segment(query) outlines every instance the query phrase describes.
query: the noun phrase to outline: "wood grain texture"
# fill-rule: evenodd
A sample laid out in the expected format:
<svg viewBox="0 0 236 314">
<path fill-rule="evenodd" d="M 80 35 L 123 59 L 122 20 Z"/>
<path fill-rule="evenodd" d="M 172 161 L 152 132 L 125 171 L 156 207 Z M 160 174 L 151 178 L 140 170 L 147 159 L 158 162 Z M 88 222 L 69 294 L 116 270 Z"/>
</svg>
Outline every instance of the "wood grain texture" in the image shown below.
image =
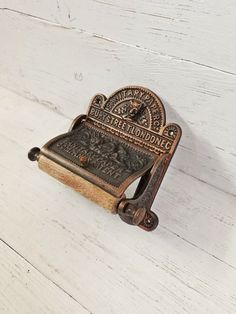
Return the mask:
<svg viewBox="0 0 236 314">
<path fill-rule="evenodd" d="M 5 61 L 0 64 L 0 84 L 24 96 L 42 104 L 63 115 L 72 118 L 86 111 L 90 99 L 97 91 L 108 95 L 119 87 L 131 84 L 143 85 L 155 91 L 162 98 L 167 110 L 167 119 L 178 123 L 183 128 L 183 135 L 180 146 L 179 153 L 175 159 L 175 168 L 231 194 L 236 195 L 236 171 L 235 166 L 236 148 L 235 141 L 236 133 L 233 113 L 235 96 L 234 89 L 236 77 L 207 68 L 203 68 L 187 63 L 181 63 L 171 59 L 164 59 L 154 54 L 104 40 L 81 32 L 77 32 L 8 12 L 2 12 L 1 18 L 2 28 L 2 33 L 1 37 L 5 44 L 0 51 L 0 58 Z M 14 35 L 17 27 L 17 36 Z"/>
<path fill-rule="evenodd" d="M 174 169 L 168 171 L 153 208 L 159 208 L 160 226 L 156 231 L 150 234 L 122 223 L 117 216 L 110 215 L 93 203 L 39 171 L 34 163 L 30 163 L 26 158 L 27 147 L 44 144 L 45 140 L 68 128 L 70 120 L 42 106 L 3 90 L 0 111 L 1 140 L 0 153 L 1 188 L 0 193 L 0 237 L 23 256 L 46 276 L 69 294 L 92 313 L 142 313 L 148 310 L 148 313 L 234 313 L 236 306 L 235 298 L 236 270 L 236 254 L 234 244 L 236 240 L 235 223 L 235 198 Z"/>
<path fill-rule="evenodd" d="M 0 313 L 91 313 L 96 314 L 191 313 L 236 313 L 236 149 L 235 104 L 236 68 L 235 1 L 147 0 L 118 1 L 110 0 L 41 0 L 0 0 L 0 87 L 0 114 Z M 152 233 L 146 233 L 139 229 L 122 223 L 118 216 L 110 215 L 98 206 L 38 170 L 36 165 L 27 161 L 27 150 L 34 146 L 41 146 L 52 137 L 65 132 L 78 114 L 85 113 L 90 99 L 97 91 L 108 95 L 118 88 L 130 84 L 146 86 L 156 92 L 162 99 L 167 110 L 167 121 L 176 122 L 183 128 L 183 137 L 153 205 L 160 219 L 160 226 Z"/>
<path fill-rule="evenodd" d="M 10 11 L 51 22 L 76 31 L 83 31 L 108 40 L 157 54 L 163 58 L 173 59 L 179 62 L 191 63 L 236 75 L 236 65 L 234 56 L 236 52 L 235 16 L 236 4 L 234 0 L 219 1 L 165 0 L 156 1 L 150 0 L 134 0 L 128 1 L 122 0 L 118 1 L 112 0 L 58 0 L 48 5 L 48 1 L 26 0 L 23 5 L 21 0 L 0 0 L 0 6 L 6 11 Z"/>
<path fill-rule="evenodd" d="M 0 239 L 0 274 L 1 278 L 0 283 L 0 310 L 1 314 L 18 313 L 68 313 L 79 313 L 83 314 L 90 313 L 88 311 L 69 295 L 49 279 L 32 265 L 22 256 L 6 243 Z"/>
<path fill-rule="evenodd" d="M 98 205 L 102 207 L 110 212 L 115 214 L 117 210 L 117 204 L 119 199 L 113 196 L 102 189 L 70 171 L 58 164 L 54 162 L 42 154 L 39 158 L 38 163 L 39 168 L 58 180 L 66 185 L 71 187 L 78 192 L 80 192 L 82 195 L 98 204 Z"/>
</svg>

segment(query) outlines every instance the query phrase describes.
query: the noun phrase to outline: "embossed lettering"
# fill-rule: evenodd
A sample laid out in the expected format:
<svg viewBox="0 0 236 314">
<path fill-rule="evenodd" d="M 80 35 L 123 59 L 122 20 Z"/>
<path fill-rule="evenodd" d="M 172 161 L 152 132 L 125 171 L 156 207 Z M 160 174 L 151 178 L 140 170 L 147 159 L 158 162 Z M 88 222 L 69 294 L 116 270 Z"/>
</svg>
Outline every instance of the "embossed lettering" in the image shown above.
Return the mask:
<svg viewBox="0 0 236 314">
<path fill-rule="evenodd" d="M 143 129 L 140 127 L 122 119 L 117 117 L 112 116 L 110 113 L 102 111 L 101 109 L 93 107 L 91 107 L 89 114 L 90 117 L 94 118 L 99 121 L 119 130 L 123 131 L 126 133 L 149 142 L 151 144 L 156 145 L 163 150 L 167 151 L 171 148 L 172 142 L 171 140 L 168 140 L 162 137 L 161 135 L 155 134 L 148 130 Z M 159 125 L 158 114 L 155 115 L 157 116 L 152 119 L 154 119 L 153 124 L 155 125 Z M 154 111 L 155 113 L 156 109 L 154 106 Z"/>
</svg>

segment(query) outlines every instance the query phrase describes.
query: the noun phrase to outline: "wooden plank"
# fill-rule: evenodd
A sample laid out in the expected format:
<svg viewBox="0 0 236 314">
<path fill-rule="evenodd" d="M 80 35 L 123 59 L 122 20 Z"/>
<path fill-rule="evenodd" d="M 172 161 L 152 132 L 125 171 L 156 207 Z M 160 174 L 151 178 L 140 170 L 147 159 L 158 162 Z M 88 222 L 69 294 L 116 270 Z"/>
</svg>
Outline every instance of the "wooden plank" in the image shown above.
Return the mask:
<svg viewBox="0 0 236 314">
<path fill-rule="evenodd" d="M 64 313 L 91 313 L 77 302 L 79 301 L 75 300 L 54 283 L 16 252 L 2 241 L 0 240 L 0 312 L 9 314 L 18 313 Z"/>
<path fill-rule="evenodd" d="M 1 13 L 2 32 L 1 37 L 4 45 L 0 51 L 0 58 L 5 61 L 0 63 L 0 84 L 28 98 L 47 106 L 65 116 L 73 118 L 79 114 L 86 112 L 89 100 L 96 92 L 102 92 L 108 95 L 121 86 L 132 84 L 142 85 L 154 90 L 161 96 L 166 106 L 168 121 L 173 121 L 179 123 L 183 129 L 183 137 L 173 165 L 176 169 L 195 177 L 233 195 L 236 195 L 236 151 L 235 140 L 236 134 L 234 114 L 235 110 L 234 102 L 236 77 L 225 73 L 187 63 L 182 63 L 172 59 L 164 59 L 157 55 L 101 39 L 96 37 L 55 26 L 37 20 L 7 12 Z M 18 54 L 14 53 L 17 46 Z"/>
<path fill-rule="evenodd" d="M 163 224 L 173 232 L 178 234 L 182 237 L 188 236 L 189 240 L 211 254 L 220 257 L 227 252 L 225 261 L 231 264 L 235 258 L 235 253 L 232 247 L 228 253 L 228 248 L 231 244 L 226 237 L 221 245 L 215 244 L 215 234 L 234 234 L 235 222 L 235 215 L 236 199 L 228 194 L 221 192 L 182 172 L 175 169 L 175 159 L 171 170 L 169 168 L 156 201 L 153 206 L 160 211 L 160 220 L 164 219 Z M 22 147 L 22 152 L 21 163 L 24 160 L 25 167 L 29 167 L 33 172 L 37 170 L 37 167 L 30 164 L 26 158 L 26 154 L 28 149 L 34 146 L 41 146 L 51 138 L 66 131 L 70 125 L 70 120 L 49 110 L 43 106 L 38 106 L 15 95 L 10 96 L 10 100 L 2 101 L 0 119 L 1 131 L 2 135 L 6 136 L 10 139 L 12 143 Z M 9 158 L 9 151 L 15 150 L 13 146 L 9 146 L 4 150 L 2 147 L 2 163 L 8 164 Z M 14 164 L 15 157 L 13 154 L 11 165 Z M 18 169 L 16 163 L 16 172 Z M 25 125 L 24 129 L 21 125 Z M 22 137 L 24 140 L 22 144 Z"/>
<path fill-rule="evenodd" d="M 117 216 L 110 215 L 93 203 L 39 171 L 36 166 L 25 159 L 27 148 L 36 144 L 41 144 L 56 133 L 66 130 L 69 120 L 47 108 L 10 93 L 6 96 L 5 91 L 0 110 L 0 130 L 1 136 L 0 157 L 0 236 L 5 240 L 41 272 L 93 313 L 169 313 L 234 313 L 236 308 L 236 296 L 234 288 L 236 284 L 236 257 L 234 245 L 236 239 L 235 224 L 235 198 L 176 170 L 172 169 L 167 175 L 156 203 L 160 208 L 161 225 L 154 233 L 147 233 L 122 223 Z"/>
<path fill-rule="evenodd" d="M 18 0 L 14 0 L 10 2 L 6 0 L 1 0 L 1 7 L 31 15 L 77 30 L 83 29 L 87 32 L 121 43 L 149 51 L 157 53 L 164 58 L 173 58 L 181 62 L 188 62 L 198 64 L 204 67 L 211 67 L 223 71 L 236 74 L 236 63 L 234 58 L 236 51 L 236 36 L 234 30 L 236 26 L 235 18 L 236 10 L 236 4 L 234 0 L 228 0 L 223 2 L 209 1 L 203 1 L 181 0 L 174 1 L 164 0 L 159 1 L 147 0 L 135 0 L 129 1 L 121 0 L 118 2 L 114 0 L 89 0 L 85 1 L 71 0 L 55 1 L 48 6 L 48 1 L 25 0 L 22 7 L 22 1 Z"/>
</svg>

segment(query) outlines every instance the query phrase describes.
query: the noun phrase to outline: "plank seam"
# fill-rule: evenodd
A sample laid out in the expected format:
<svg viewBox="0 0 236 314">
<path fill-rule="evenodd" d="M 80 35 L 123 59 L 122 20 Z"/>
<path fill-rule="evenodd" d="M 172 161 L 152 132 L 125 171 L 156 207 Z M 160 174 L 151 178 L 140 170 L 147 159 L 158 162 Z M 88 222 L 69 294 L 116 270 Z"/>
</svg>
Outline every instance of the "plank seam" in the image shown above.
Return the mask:
<svg viewBox="0 0 236 314">
<path fill-rule="evenodd" d="M 199 62 L 185 58 L 181 58 L 176 56 L 158 52 L 155 50 L 137 45 L 131 44 L 121 41 L 116 40 L 103 35 L 90 32 L 80 28 L 66 26 L 60 23 L 53 22 L 53 21 L 36 16 L 22 11 L 11 9 L 6 7 L 2 7 L 0 10 L 5 11 L 11 12 L 40 21 L 40 22 L 49 24 L 50 25 L 58 27 L 69 30 L 73 30 L 76 32 L 83 33 L 90 36 L 103 40 L 122 45 L 132 48 L 134 48 L 147 53 L 151 53 L 159 56 L 165 58 L 179 62 L 184 62 L 192 64 L 213 70 L 222 73 L 230 75 L 236 76 L 236 73 L 232 72 L 222 69 L 209 65 Z"/>
<path fill-rule="evenodd" d="M 158 228 L 162 228 L 168 232 L 176 236 L 186 242 L 190 245 L 198 249 L 208 255 L 224 264 L 228 266 L 234 270 L 236 271 L 236 267 L 232 265 L 221 259 L 213 254 L 212 254 L 204 249 L 198 246 L 192 242 L 186 239 L 175 232 L 172 231 L 168 228 L 162 225 Z"/>
<path fill-rule="evenodd" d="M 0 241 L 16 254 L 22 259 L 26 262 L 38 272 L 45 278 L 49 281 L 55 286 L 62 291 L 73 300 L 80 305 L 83 309 L 87 311 L 88 313 L 93 314 L 89 309 L 82 304 L 68 292 L 63 288 L 56 283 L 56 282 L 51 279 L 46 275 L 42 272 L 35 266 L 26 258 L 9 244 L 4 240 L 1 238 L 0 237 Z"/>
<path fill-rule="evenodd" d="M 170 166 L 177 171 L 178 171 L 184 174 L 185 175 L 186 175 L 201 182 L 202 183 L 206 184 L 212 187 L 213 188 L 217 189 L 217 190 L 226 194 L 232 197 L 236 198 L 236 194 L 229 192 L 208 182 L 195 176 L 191 174 L 186 172 L 183 170 L 172 165 Z M 182 145 L 178 145 L 181 147 L 182 147 Z"/>
</svg>

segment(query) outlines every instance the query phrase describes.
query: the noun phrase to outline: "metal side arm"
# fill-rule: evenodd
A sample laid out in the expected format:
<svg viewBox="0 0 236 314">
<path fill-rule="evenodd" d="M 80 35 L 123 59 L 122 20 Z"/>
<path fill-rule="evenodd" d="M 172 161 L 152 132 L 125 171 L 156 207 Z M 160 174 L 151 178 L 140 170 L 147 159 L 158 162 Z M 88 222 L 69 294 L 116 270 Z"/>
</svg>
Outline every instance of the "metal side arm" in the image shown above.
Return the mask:
<svg viewBox="0 0 236 314">
<path fill-rule="evenodd" d="M 127 199 L 122 200 L 119 204 L 118 209 L 118 213 L 121 219 L 127 223 L 133 225 L 137 225 L 141 228 L 147 231 L 152 231 L 157 227 L 158 223 L 158 218 L 156 214 L 151 211 L 151 207 L 161 183 L 168 166 L 171 159 L 171 154 L 165 154 L 158 159 L 151 169 L 146 173 L 141 178 L 136 190 L 133 198 Z"/>
</svg>

